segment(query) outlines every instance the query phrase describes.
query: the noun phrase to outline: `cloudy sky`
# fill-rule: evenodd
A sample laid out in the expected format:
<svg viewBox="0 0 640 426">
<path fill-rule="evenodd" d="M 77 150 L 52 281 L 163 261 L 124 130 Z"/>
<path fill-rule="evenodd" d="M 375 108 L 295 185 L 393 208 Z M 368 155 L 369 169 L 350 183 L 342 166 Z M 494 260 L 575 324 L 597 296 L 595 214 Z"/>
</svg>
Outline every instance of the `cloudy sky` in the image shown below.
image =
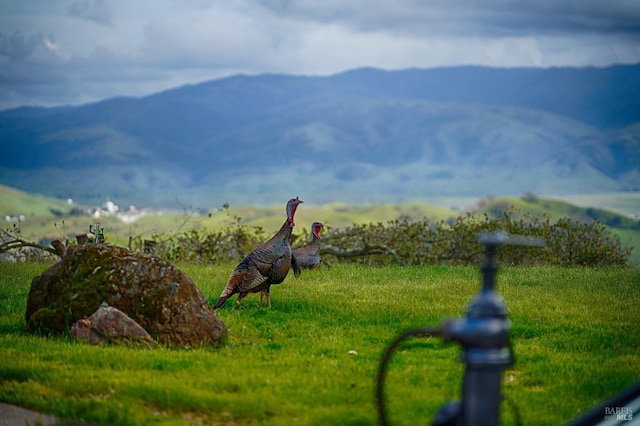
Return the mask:
<svg viewBox="0 0 640 426">
<path fill-rule="evenodd" d="M 140 96 L 179 86 L 241 73 L 282 73 L 302 75 L 326 75 L 365 66 L 393 69 L 471 64 L 504 67 L 529 66 L 603 66 L 616 63 L 640 63 L 640 0 L 282 0 L 0 0 L 0 109 L 24 105 L 52 105 L 85 103 L 116 96 Z"/>
</svg>

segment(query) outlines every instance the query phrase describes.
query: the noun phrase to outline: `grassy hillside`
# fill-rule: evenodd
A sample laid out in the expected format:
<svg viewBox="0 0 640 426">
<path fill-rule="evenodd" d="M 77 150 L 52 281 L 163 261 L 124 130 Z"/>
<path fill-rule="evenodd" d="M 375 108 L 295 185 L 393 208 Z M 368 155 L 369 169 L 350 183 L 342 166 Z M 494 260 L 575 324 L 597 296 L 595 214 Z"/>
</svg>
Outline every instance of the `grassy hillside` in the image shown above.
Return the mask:
<svg viewBox="0 0 640 426">
<path fill-rule="evenodd" d="M 531 197 L 516 198 L 512 197 L 504 197 L 482 200 L 475 211 L 479 213 L 491 214 L 497 211 L 503 211 L 511 206 L 523 213 L 528 212 L 532 214 L 546 214 L 556 220 L 562 217 L 569 217 L 577 221 L 587 222 L 596 220 L 610 228 L 614 234 L 618 236 L 623 244 L 633 248 L 631 256 L 632 260 L 636 265 L 640 265 L 640 222 L 637 218 L 631 219 L 629 214 L 621 214 L 604 208 L 580 207 L 562 200 Z M 620 210 L 627 210 L 635 208 L 635 212 L 640 212 L 640 193 L 633 193 L 620 196 L 617 203 L 612 196 L 606 198 L 606 207 L 615 206 Z"/>
<path fill-rule="evenodd" d="M 520 198 L 512 197 L 503 197 L 487 199 L 480 202 L 476 211 L 480 213 L 490 213 L 497 210 L 505 210 L 509 205 L 517 209 L 534 214 L 547 214 L 553 219 L 557 219 L 561 217 L 570 217 L 578 221 L 586 222 L 596 220 L 604 224 L 613 228 L 628 229 L 640 229 L 640 221 L 630 217 L 631 215 L 621 214 L 605 208 L 596 208 L 597 204 L 585 207 L 581 207 L 564 200 L 556 199 L 540 198 L 533 196 L 525 196 Z M 631 208 L 632 197 L 628 196 L 621 200 L 621 208 Z M 635 200 L 636 208 L 640 208 L 640 193 L 636 193 Z"/>
<path fill-rule="evenodd" d="M 2 217 L 7 216 L 16 216 L 23 215 L 27 218 L 42 218 L 53 217 L 58 212 L 69 212 L 70 206 L 67 201 L 41 195 L 27 193 L 4 185 L 0 185 L 0 213 Z"/>
<path fill-rule="evenodd" d="M 621 214 L 629 216 L 634 216 L 640 220 L 640 192 L 629 192 L 625 193 L 600 193 L 585 195 L 567 195 L 560 198 L 560 199 L 577 206 L 584 207 L 592 207 L 597 206 L 604 209 Z"/>
<path fill-rule="evenodd" d="M 385 222 L 404 217 L 421 219 L 425 217 L 435 221 L 445 220 L 458 215 L 451 210 L 446 208 L 422 203 L 410 203 L 394 205 L 389 204 L 371 205 L 351 205 L 343 203 L 332 203 L 316 206 L 303 204 L 297 209 L 296 220 L 297 225 L 309 229 L 311 223 L 315 221 L 323 222 L 327 227 L 338 228 L 345 227 L 353 224 Z M 241 217 L 245 223 L 262 227 L 266 230 L 277 230 L 282 224 L 284 220 L 284 206 L 273 206 L 261 208 L 241 206 L 229 208 L 229 214 Z M 225 211 L 221 211 L 212 216 L 211 220 L 202 221 L 203 225 L 215 228 L 228 221 L 228 216 Z"/>
<path fill-rule="evenodd" d="M 23 335 L 24 309 L 31 279 L 45 269 L 46 265 L 0 263 L 0 301 L 0 400 L 76 421 L 126 426 L 143 425 L 249 424 L 258 425 L 376 425 L 375 380 L 381 356 L 394 337 L 412 328 L 441 324 L 444 318 L 461 317 L 479 289 L 480 272 L 474 268 L 445 267 L 375 268 L 347 265 L 305 273 L 271 289 L 272 309 L 258 308 L 258 295 L 247 296 L 239 310 L 231 299 L 217 313 L 229 329 L 229 338 L 222 347 L 137 349 L 115 346 L 88 346 L 63 337 Z M 498 275 L 498 289 L 508 307 L 515 364 L 503 374 L 503 392 L 509 402 L 502 403 L 502 425 L 527 424 L 563 424 L 638 380 L 640 336 L 637 332 L 640 283 L 637 271 L 620 269 L 504 268 Z M 457 344 L 446 345 L 438 338 L 414 338 L 396 350 L 389 366 L 385 391 L 391 425 L 429 424 L 442 403 L 459 398 L 463 372 Z M 211 303 L 216 300 L 234 265 L 180 265 Z"/>
</svg>

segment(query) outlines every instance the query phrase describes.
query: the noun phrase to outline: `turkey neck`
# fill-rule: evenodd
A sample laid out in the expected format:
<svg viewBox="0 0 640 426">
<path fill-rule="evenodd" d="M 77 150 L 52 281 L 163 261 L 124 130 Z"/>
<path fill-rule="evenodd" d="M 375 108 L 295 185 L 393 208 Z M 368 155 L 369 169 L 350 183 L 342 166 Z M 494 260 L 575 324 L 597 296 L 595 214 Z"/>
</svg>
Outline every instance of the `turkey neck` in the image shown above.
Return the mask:
<svg viewBox="0 0 640 426">
<path fill-rule="evenodd" d="M 292 240 L 292 236 L 293 226 L 289 219 L 288 218 L 282 226 L 280 231 L 282 232 L 288 244 L 291 244 Z"/>
<path fill-rule="evenodd" d="M 290 221 L 288 218 L 283 224 L 279 230 L 271 239 L 272 240 L 279 240 L 283 239 L 287 244 L 291 244 L 293 226 L 292 226 Z"/>
</svg>

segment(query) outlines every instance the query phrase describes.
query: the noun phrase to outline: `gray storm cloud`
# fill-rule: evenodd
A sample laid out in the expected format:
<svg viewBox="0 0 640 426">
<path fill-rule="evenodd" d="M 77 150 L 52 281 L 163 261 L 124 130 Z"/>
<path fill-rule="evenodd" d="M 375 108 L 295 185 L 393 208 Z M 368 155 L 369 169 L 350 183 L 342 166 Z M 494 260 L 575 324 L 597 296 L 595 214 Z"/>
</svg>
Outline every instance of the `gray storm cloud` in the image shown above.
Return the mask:
<svg viewBox="0 0 640 426">
<path fill-rule="evenodd" d="M 325 1 L 299 0 L 238 1 L 204 0 L 143 0 L 134 2 L 95 0 L 80 0 L 53 2 L 0 0 L 0 109 L 27 104 L 49 105 L 82 103 L 120 95 L 139 96 L 181 85 L 239 73 L 251 74 L 269 72 L 293 74 L 324 75 L 365 66 L 392 69 L 475 64 L 502 67 L 529 66 L 602 66 L 611 64 L 640 62 L 640 2 L 633 0 L 594 1 L 590 0 L 497 0 L 483 1 L 461 0 L 439 1 L 403 0 L 391 2 L 384 0 Z"/>
</svg>

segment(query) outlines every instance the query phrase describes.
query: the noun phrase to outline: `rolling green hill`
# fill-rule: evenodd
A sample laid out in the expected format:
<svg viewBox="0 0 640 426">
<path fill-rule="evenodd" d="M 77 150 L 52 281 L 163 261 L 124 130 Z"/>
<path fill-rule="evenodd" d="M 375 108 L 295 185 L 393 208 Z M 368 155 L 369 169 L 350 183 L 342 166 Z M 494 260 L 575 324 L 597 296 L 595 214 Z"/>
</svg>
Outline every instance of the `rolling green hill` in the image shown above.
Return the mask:
<svg viewBox="0 0 640 426">
<path fill-rule="evenodd" d="M 32 194 L 2 185 L 0 185 L 0 214 L 3 216 L 18 216 L 22 215 L 28 218 L 45 218 L 54 216 L 60 212 L 69 212 L 69 202 L 42 195 Z"/>
<path fill-rule="evenodd" d="M 627 229 L 640 229 L 640 221 L 632 218 L 627 215 L 623 215 L 607 209 L 591 207 L 580 207 L 565 201 L 554 199 L 540 198 L 533 196 L 525 196 L 520 198 L 512 197 L 503 197 L 486 199 L 481 201 L 476 211 L 478 213 L 491 213 L 497 211 L 504 211 L 510 206 L 525 212 L 536 214 L 547 214 L 553 219 L 557 219 L 561 217 L 569 217 L 577 221 L 586 222 L 595 220 L 612 228 Z M 640 208 L 640 193 L 636 193 L 636 201 Z"/>
</svg>

